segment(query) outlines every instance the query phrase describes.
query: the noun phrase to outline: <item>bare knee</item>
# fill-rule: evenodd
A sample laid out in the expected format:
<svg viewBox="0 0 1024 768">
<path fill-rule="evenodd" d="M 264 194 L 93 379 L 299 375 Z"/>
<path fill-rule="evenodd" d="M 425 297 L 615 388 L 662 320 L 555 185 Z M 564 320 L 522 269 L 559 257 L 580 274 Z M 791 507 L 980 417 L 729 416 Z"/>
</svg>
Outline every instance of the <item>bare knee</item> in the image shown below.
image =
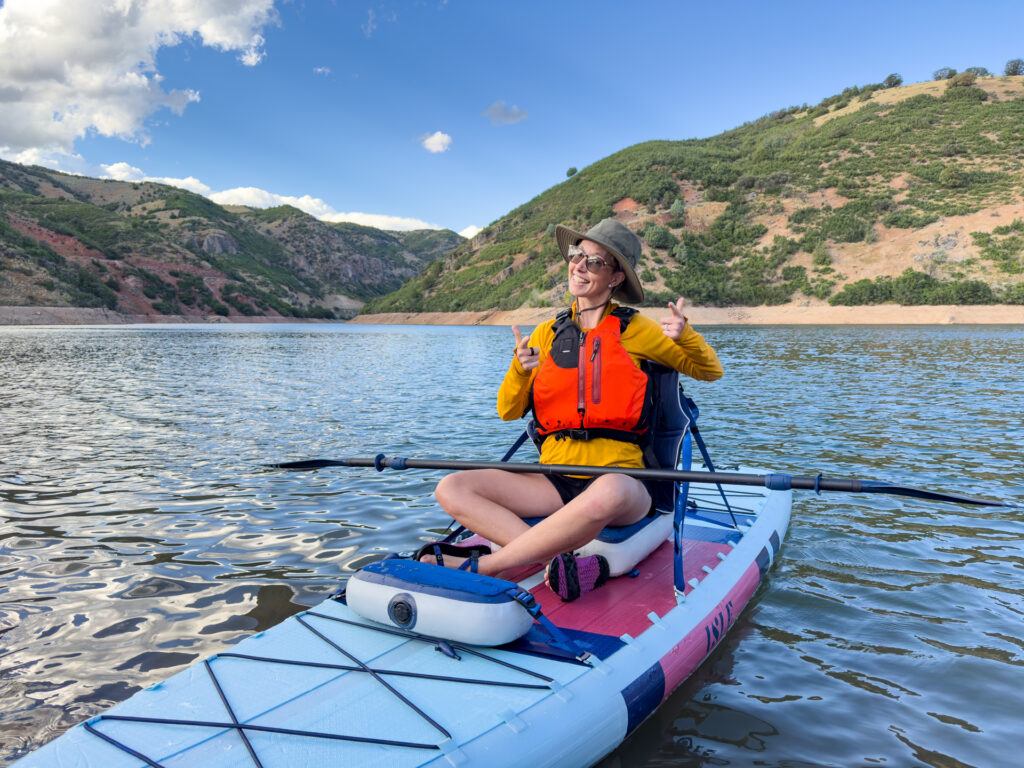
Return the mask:
<svg viewBox="0 0 1024 768">
<path fill-rule="evenodd" d="M 442 478 L 435 488 L 434 495 L 441 507 L 450 513 L 460 507 L 466 500 L 480 496 L 486 490 L 488 483 L 487 476 L 492 470 L 469 470 L 452 473 Z"/>
<path fill-rule="evenodd" d="M 643 485 L 635 479 L 624 475 L 611 474 L 598 477 L 586 491 L 587 503 L 581 511 L 595 522 L 599 522 L 603 525 L 620 524 L 626 520 L 632 522 L 647 512 L 650 504 L 650 499 Z"/>
<path fill-rule="evenodd" d="M 447 510 L 461 498 L 465 494 L 467 485 L 465 476 L 469 472 L 457 472 L 443 477 L 437 485 L 434 492 L 435 498 L 443 509 Z"/>
</svg>

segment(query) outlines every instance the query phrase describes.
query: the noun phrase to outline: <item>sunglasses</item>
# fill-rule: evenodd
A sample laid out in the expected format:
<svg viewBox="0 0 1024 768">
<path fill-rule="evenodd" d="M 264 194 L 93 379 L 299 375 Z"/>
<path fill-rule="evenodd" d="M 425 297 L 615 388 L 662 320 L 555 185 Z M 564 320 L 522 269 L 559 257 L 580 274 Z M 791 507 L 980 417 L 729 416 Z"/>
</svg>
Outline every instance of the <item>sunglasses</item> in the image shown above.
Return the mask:
<svg viewBox="0 0 1024 768">
<path fill-rule="evenodd" d="M 567 253 L 569 260 L 572 264 L 578 264 L 585 259 L 585 267 L 588 272 L 595 273 L 606 267 L 614 266 L 596 256 L 589 256 L 578 246 L 568 246 Z"/>
</svg>

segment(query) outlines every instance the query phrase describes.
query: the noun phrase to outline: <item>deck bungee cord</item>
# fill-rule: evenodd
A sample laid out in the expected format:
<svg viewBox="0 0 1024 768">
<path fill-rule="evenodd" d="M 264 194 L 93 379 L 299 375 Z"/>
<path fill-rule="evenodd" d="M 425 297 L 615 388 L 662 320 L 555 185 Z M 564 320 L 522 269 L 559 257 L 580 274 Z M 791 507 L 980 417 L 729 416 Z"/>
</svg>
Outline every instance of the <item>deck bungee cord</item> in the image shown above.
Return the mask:
<svg viewBox="0 0 1024 768">
<path fill-rule="evenodd" d="M 256 768 L 262 768 L 263 764 L 248 734 L 261 733 L 350 742 L 413 749 L 443 751 L 445 742 L 451 742 L 452 734 L 407 697 L 383 679 L 389 676 L 411 678 L 469 685 L 479 685 L 513 689 L 557 691 L 559 687 L 553 678 L 463 645 L 379 625 L 349 620 L 311 610 L 296 615 L 297 622 L 312 634 L 352 662 L 348 665 L 290 659 L 283 659 L 230 652 L 221 653 L 201 662 L 230 721 L 102 714 L 88 720 L 82 725 L 87 732 L 154 768 L 164 768 L 162 763 L 97 728 L 103 721 L 214 729 L 224 733 L 233 731 L 238 734 Z M 239 721 L 212 664 L 219 659 L 234 659 L 262 664 L 273 664 L 368 674 L 445 738 L 436 744 L 298 729 Z M 432 674 L 421 672 L 375 668 L 363 662 L 333 639 L 310 624 L 306 617 L 313 617 L 363 630 L 397 636 L 407 640 L 431 644 L 451 659 L 460 660 L 461 653 L 492 663 L 539 681 L 534 683 Z M 571 661 L 557 657 L 557 661 Z"/>
</svg>

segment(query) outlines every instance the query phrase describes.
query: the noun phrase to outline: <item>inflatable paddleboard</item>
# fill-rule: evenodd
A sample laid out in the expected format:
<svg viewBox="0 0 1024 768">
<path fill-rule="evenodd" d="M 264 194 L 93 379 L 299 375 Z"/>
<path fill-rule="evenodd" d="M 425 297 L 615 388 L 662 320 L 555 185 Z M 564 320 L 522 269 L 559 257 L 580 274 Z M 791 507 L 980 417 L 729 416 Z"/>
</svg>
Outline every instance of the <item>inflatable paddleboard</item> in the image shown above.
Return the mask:
<svg viewBox="0 0 1024 768">
<path fill-rule="evenodd" d="M 15 764 L 20 768 L 165 766 L 169 768 L 349 766 L 589 766 L 617 747 L 714 649 L 753 595 L 779 551 L 790 517 L 791 492 L 691 484 L 682 540 L 685 591 L 675 589 L 673 543 L 666 539 L 634 569 L 574 602 L 564 603 L 544 585 L 542 571 L 513 575 L 517 587 L 530 594 L 567 642 L 558 642 L 537 622 L 517 640 L 495 647 L 476 646 L 418 633 L 358 615 L 339 595 L 129 698 L 105 713 L 80 724 Z"/>
</svg>

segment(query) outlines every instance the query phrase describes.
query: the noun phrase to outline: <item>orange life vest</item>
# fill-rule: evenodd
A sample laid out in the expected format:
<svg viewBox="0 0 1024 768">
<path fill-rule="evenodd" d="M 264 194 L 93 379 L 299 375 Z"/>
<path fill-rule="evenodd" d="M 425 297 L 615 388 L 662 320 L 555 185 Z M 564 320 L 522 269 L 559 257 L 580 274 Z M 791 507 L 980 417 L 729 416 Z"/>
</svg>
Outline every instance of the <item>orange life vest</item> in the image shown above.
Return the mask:
<svg viewBox="0 0 1024 768">
<path fill-rule="evenodd" d="M 633 361 L 621 343 L 621 334 L 637 310 L 619 307 L 614 310 L 592 330 L 584 331 L 573 321 L 570 309 L 559 313 L 553 326 L 554 338 L 549 355 L 542 362 L 533 384 L 532 397 L 538 436 L 544 438 L 553 435 L 582 440 L 610 438 L 638 444 L 648 428 L 648 376 Z"/>
</svg>

